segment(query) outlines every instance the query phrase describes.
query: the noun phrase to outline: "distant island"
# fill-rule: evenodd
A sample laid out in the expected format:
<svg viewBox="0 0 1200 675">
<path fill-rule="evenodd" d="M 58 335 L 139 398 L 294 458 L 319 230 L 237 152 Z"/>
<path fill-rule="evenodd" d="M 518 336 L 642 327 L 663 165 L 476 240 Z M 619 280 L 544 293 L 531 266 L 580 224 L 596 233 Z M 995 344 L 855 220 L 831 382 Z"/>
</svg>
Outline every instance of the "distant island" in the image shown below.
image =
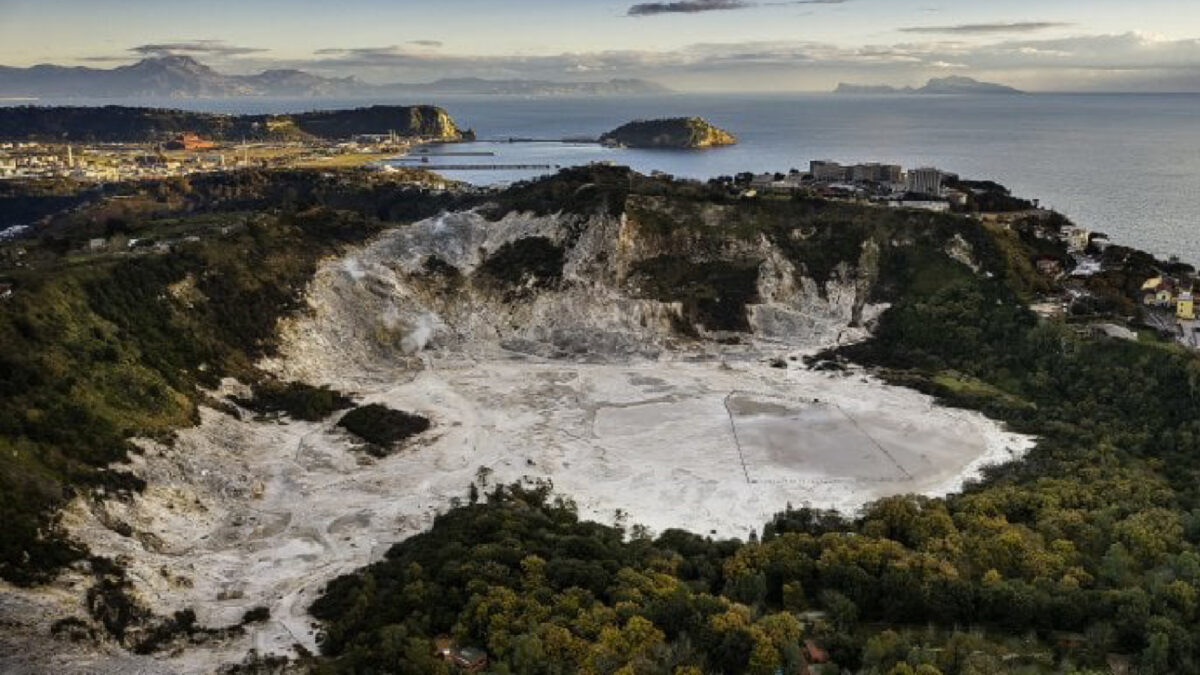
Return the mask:
<svg viewBox="0 0 1200 675">
<path fill-rule="evenodd" d="M 262 139 L 286 140 L 339 139 L 360 135 L 394 133 L 399 136 L 450 141 L 473 140 L 474 132 L 460 129 L 446 110 L 435 106 L 374 106 L 354 109 L 321 111 L 284 115 L 229 115 L 154 108 L 111 106 L 98 107 L 44 107 L 32 106 L 0 107 L 0 139 L 105 142 L 144 142 L 164 140 L 186 132 L 214 140 Z"/>
<path fill-rule="evenodd" d="M 737 138 L 730 133 L 717 127 L 700 117 L 680 117 L 675 118 L 652 120 L 641 120 L 628 123 L 603 135 L 599 139 L 601 143 L 634 148 L 699 149 L 737 144 Z"/>
<path fill-rule="evenodd" d="M 844 94 L 936 94 L 940 95 L 953 94 L 1021 94 L 1026 92 L 1004 85 L 979 81 L 969 77 L 952 76 L 950 77 L 930 79 L 925 85 L 919 88 L 909 87 L 898 87 L 886 85 L 865 85 L 840 83 L 833 93 Z"/>
<path fill-rule="evenodd" d="M 476 78 L 444 79 L 429 83 L 369 84 L 353 77 L 330 78 L 294 69 L 274 69 L 251 75 L 223 74 L 191 57 L 173 55 L 146 58 L 133 64 L 109 69 L 39 65 L 27 68 L 0 67 L 0 98 L 80 98 L 84 99 L 169 98 L 381 96 L 415 93 L 430 94 L 511 95 L 545 96 L 556 95 L 619 95 L 668 93 L 669 89 L 653 82 L 637 79 L 615 79 L 598 82 L 559 82 L 535 80 L 488 80 Z"/>
</svg>

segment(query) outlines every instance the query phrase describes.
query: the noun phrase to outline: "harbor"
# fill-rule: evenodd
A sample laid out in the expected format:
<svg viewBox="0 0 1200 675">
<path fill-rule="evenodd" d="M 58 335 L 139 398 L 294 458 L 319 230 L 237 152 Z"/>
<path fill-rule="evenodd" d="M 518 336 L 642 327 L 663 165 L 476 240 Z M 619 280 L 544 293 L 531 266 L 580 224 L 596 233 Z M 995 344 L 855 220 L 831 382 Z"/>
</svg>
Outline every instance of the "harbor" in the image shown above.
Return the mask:
<svg viewBox="0 0 1200 675">
<path fill-rule="evenodd" d="M 629 150 L 606 147 L 597 143 L 565 138 L 549 140 L 506 137 L 504 138 L 451 144 L 431 143 L 416 145 L 404 153 L 382 162 L 384 166 L 412 169 L 416 168 L 453 175 L 454 179 L 477 185 L 497 185 L 535 178 L 554 173 L 568 166 L 584 165 L 595 162 L 614 162 Z"/>
</svg>

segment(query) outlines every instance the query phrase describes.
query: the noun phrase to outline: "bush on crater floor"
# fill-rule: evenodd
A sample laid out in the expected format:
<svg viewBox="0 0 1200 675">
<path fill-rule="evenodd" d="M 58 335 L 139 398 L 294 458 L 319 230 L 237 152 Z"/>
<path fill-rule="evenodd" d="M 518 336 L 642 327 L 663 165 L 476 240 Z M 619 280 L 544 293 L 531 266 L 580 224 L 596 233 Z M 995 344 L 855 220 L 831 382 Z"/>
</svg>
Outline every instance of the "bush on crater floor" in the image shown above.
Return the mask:
<svg viewBox="0 0 1200 675">
<path fill-rule="evenodd" d="M 431 422 L 426 418 L 416 414 L 391 409 L 379 404 L 370 404 L 350 411 L 339 421 L 338 425 L 369 443 L 368 450 L 372 455 L 383 456 L 403 441 L 427 431 L 431 426 Z"/>
</svg>

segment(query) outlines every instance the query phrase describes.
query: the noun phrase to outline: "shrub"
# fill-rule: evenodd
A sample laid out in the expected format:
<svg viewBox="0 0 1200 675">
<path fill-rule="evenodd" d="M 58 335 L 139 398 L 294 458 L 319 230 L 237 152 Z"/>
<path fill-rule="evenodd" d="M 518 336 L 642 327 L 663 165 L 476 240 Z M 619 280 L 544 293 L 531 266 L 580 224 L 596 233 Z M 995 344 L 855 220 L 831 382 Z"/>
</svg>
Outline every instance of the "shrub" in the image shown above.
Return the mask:
<svg viewBox="0 0 1200 675">
<path fill-rule="evenodd" d="M 344 428 L 370 444 L 368 451 L 377 456 L 385 455 L 398 444 L 429 429 L 432 425 L 427 418 L 408 412 L 393 410 L 379 404 L 371 404 L 354 409 L 348 413 L 339 421 L 338 426 Z"/>
</svg>

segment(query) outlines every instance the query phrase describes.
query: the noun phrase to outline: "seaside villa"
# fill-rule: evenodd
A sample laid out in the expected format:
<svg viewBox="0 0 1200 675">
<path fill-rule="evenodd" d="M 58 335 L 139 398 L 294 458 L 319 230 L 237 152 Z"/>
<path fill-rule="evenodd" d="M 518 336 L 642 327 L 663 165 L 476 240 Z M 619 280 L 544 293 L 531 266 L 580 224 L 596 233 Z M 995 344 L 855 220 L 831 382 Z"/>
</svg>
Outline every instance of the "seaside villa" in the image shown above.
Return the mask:
<svg viewBox="0 0 1200 675">
<path fill-rule="evenodd" d="M 1185 291 L 1180 293 L 1176 301 L 1176 315 L 1178 319 L 1188 321 L 1196 321 L 1195 300 L 1194 295 L 1192 291 Z"/>
</svg>

